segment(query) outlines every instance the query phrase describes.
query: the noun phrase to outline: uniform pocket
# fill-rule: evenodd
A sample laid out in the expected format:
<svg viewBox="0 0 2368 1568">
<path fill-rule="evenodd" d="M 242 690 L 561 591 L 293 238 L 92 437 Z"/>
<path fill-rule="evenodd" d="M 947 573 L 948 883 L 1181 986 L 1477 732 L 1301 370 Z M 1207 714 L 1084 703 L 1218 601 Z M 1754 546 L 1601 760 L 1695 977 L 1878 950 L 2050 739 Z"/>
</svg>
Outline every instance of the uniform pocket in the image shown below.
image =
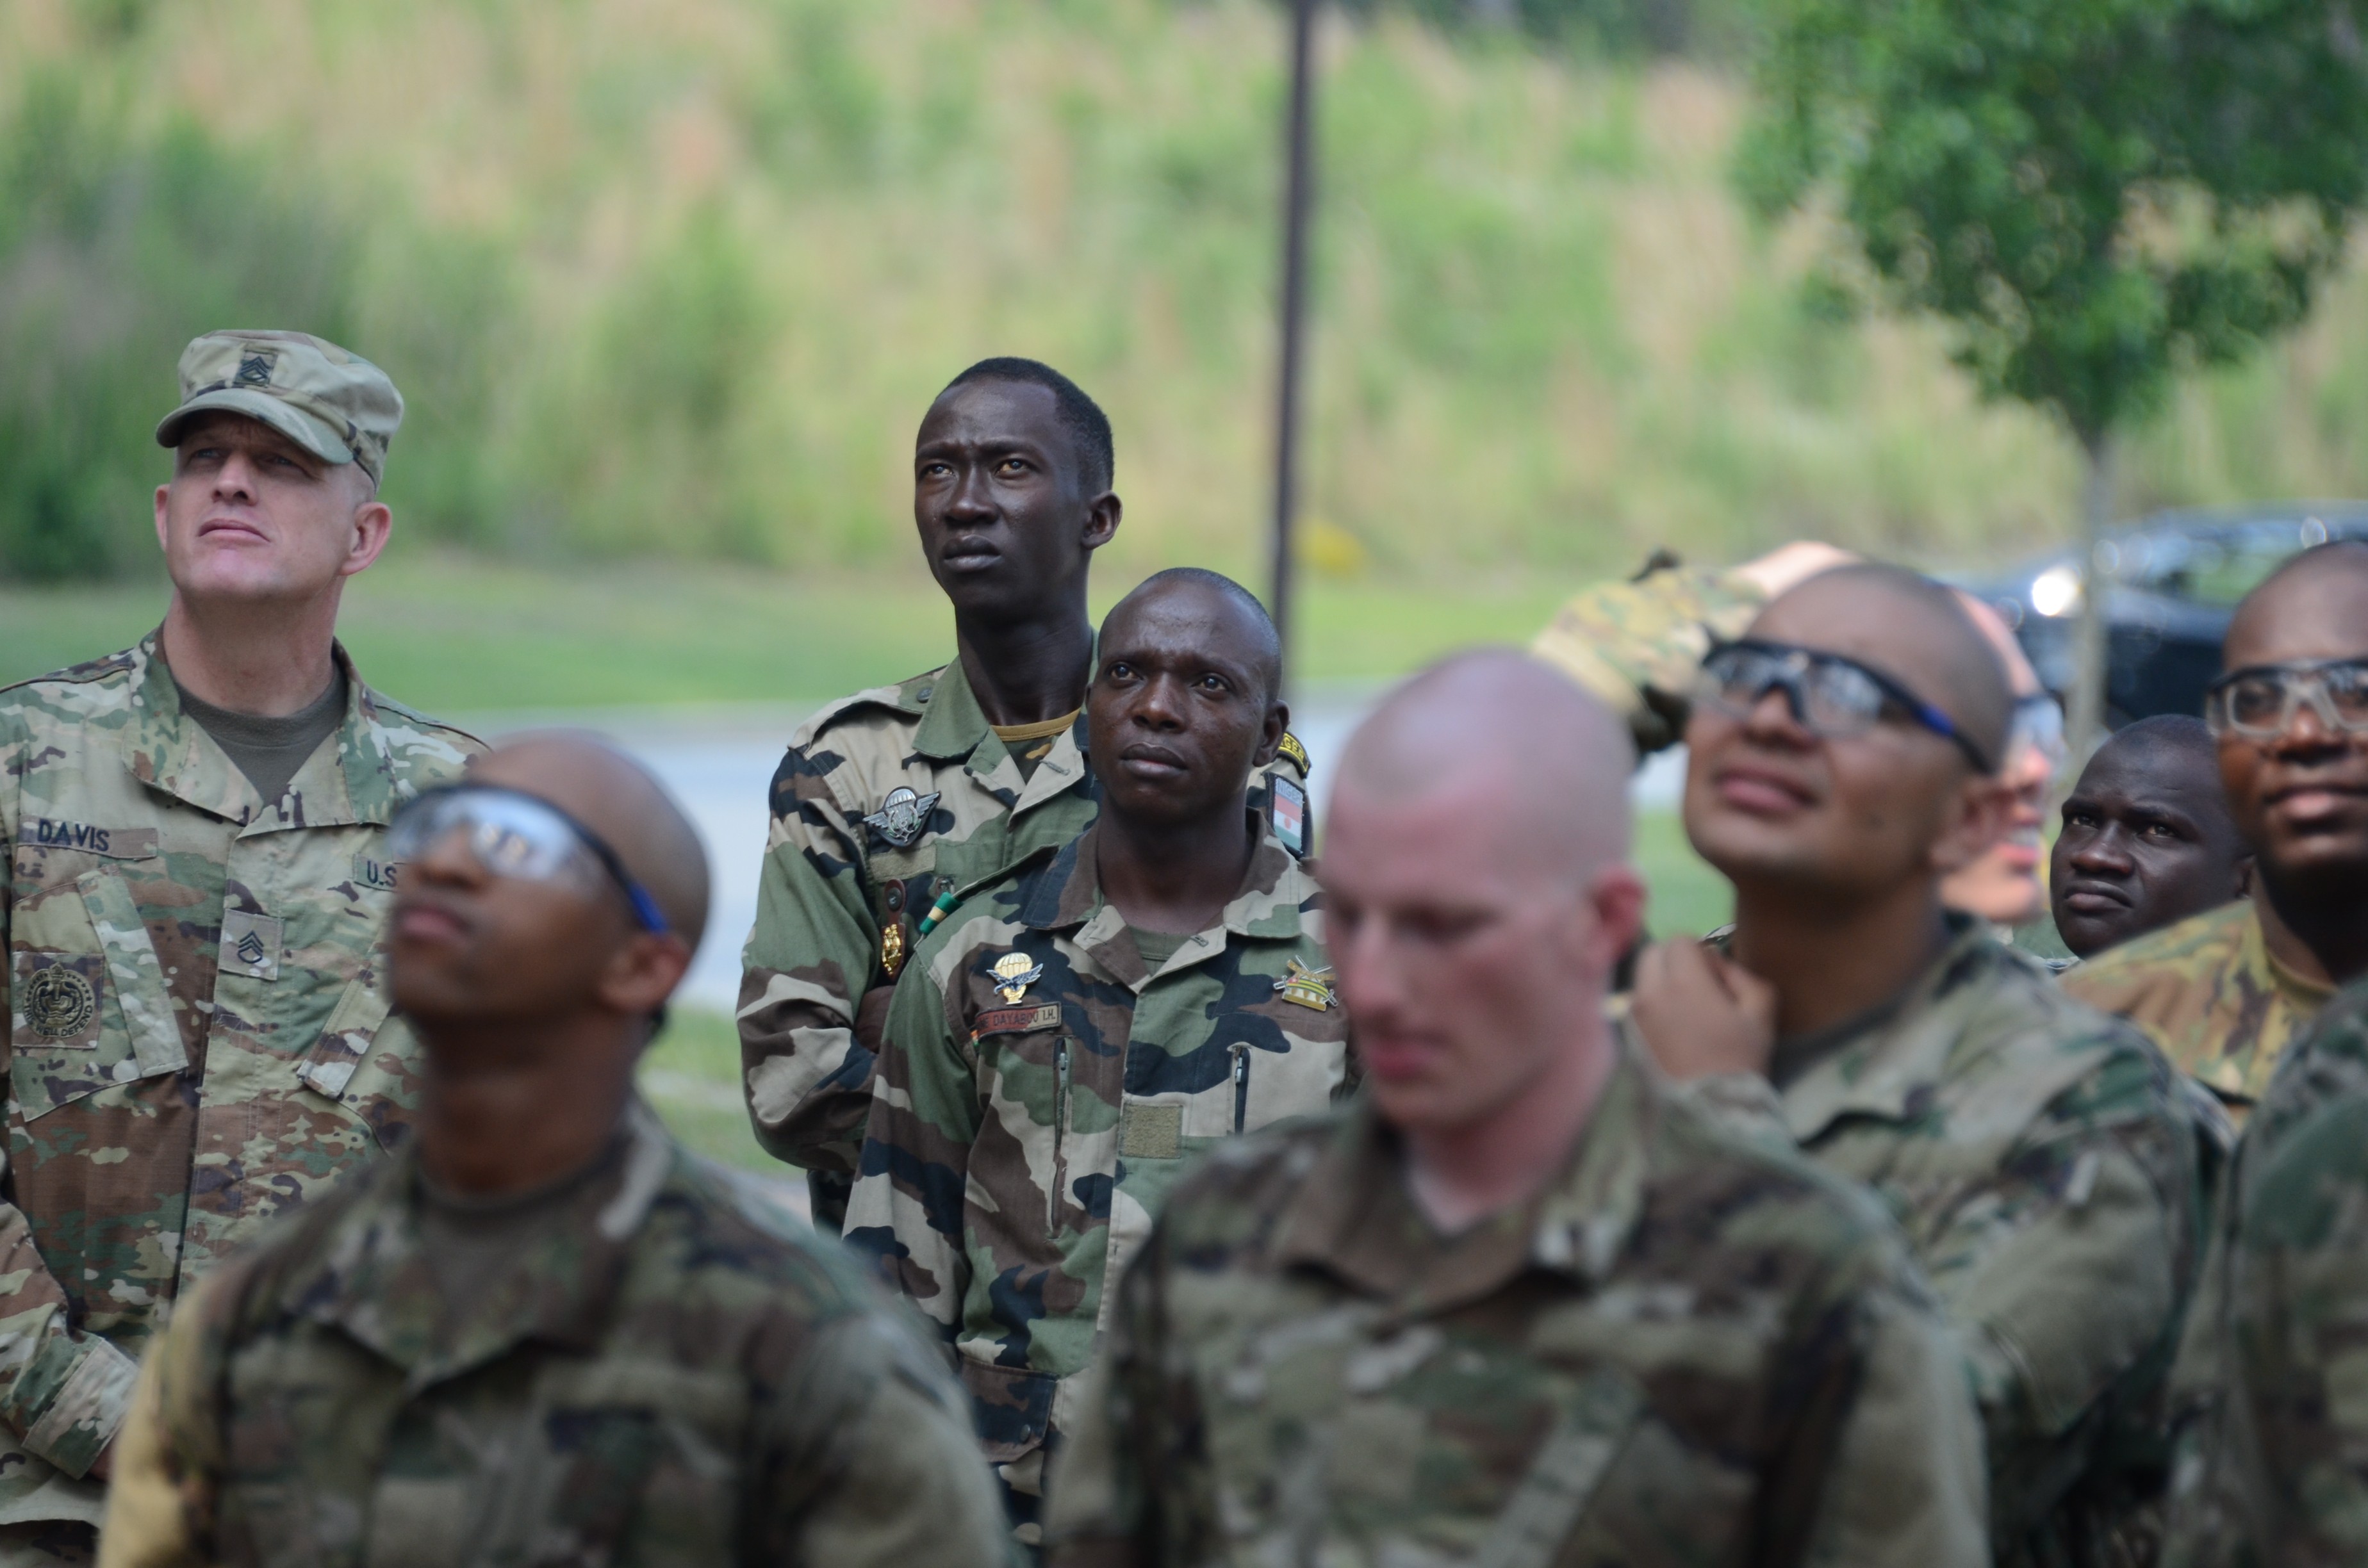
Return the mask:
<svg viewBox="0 0 2368 1568">
<path fill-rule="evenodd" d="M 188 1057 L 160 961 L 120 869 L 110 862 L 18 903 L 12 912 L 12 1089 L 27 1122 L 108 1086 L 184 1069 Z"/>
<path fill-rule="evenodd" d="M 1051 1373 L 976 1362 L 964 1357 L 957 1362 L 961 1379 L 971 1399 L 976 1432 L 988 1462 L 996 1464 L 1013 1463 L 1043 1444 L 1050 1427 L 1053 1403 L 1060 1381 Z"/>
<path fill-rule="evenodd" d="M 390 1017 L 390 998 L 381 983 L 381 966 L 375 957 L 341 994 L 313 1048 L 298 1064 L 299 1081 L 366 1121 L 382 1146 L 391 1151 L 404 1140 L 418 1108 L 420 1047 L 407 1026 Z"/>
</svg>

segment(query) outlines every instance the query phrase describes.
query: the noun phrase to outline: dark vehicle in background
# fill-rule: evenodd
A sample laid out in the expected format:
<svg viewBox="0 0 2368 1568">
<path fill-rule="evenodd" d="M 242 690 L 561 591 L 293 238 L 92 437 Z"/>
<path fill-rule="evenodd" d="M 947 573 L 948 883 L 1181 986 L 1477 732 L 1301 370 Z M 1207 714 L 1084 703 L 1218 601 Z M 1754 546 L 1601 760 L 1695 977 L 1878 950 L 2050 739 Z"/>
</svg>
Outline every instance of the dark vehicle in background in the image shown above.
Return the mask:
<svg viewBox="0 0 2368 1568">
<path fill-rule="evenodd" d="M 2368 503 L 2328 501 L 2165 512 L 2109 534 L 2106 542 L 2108 653 L 2107 722 L 2113 726 L 2161 713 L 2201 715 L 2204 687 L 2218 672 L 2221 642 L 2237 601 L 2289 555 L 2331 538 L 2368 538 Z M 2077 545 L 2028 561 L 2009 574 L 1963 577 L 1965 588 L 1990 600 L 2013 627 L 2044 683 L 2061 697 L 2072 687 L 2085 562 Z"/>
</svg>

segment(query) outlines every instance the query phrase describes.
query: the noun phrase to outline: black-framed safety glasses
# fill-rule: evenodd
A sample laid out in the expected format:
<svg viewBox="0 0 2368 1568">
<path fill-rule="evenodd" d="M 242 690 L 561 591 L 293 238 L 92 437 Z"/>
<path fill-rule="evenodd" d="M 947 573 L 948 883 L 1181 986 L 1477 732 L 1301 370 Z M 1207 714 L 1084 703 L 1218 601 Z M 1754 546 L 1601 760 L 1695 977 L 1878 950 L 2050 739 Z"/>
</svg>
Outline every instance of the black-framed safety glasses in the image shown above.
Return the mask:
<svg viewBox="0 0 2368 1568">
<path fill-rule="evenodd" d="M 1947 714 L 1886 673 L 1840 653 L 1753 639 L 1716 643 L 1704 658 L 1698 681 L 1697 699 L 1734 718 L 1747 718 L 1770 691 L 1782 691 L 1793 720 L 1820 737 L 1839 739 L 1865 733 L 1891 710 L 1954 744 L 1980 775 L 1995 774 L 1995 766 Z"/>
<path fill-rule="evenodd" d="M 566 812 L 538 796 L 504 787 L 462 783 L 426 790 L 396 812 L 388 829 L 387 854 L 396 862 L 413 861 L 454 833 L 461 834 L 468 851 L 486 871 L 507 878 L 547 883 L 586 872 L 595 882 L 604 876 L 623 892 L 638 926 L 652 934 L 666 934 L 670 927 L 650 893 L 629 874 L 612 847 Z"/>
<path fill-rule="evenodd" d="M 2307 705 L 2329 732 L 2368 732 L 2368 656 L 2249 666 L 2226 673 L 2206 687 L 2204 717 L 2214 735 L 2233 733 L 2255 739 L 2271 739 L 2288 730 L 2301 707 Z"/>
</svg>

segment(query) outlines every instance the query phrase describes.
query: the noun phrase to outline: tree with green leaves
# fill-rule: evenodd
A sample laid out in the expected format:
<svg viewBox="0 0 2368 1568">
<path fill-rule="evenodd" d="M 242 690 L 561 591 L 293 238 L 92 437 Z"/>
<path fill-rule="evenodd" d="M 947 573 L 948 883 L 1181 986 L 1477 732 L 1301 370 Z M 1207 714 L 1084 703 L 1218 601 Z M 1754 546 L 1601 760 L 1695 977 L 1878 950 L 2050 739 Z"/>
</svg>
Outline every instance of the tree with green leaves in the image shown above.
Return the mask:
<svg viewBox="0 0 2368 1568">
<path fill-rule="evenodd" d="M 1759 110 L 1738 155 L 1745 194 L 1766 215 L 1830 203 L 1856 253 L 1826 278 L 1855 277 L 1893 305 L 1940 318 L 1952 333 L 1954 354 L 1986 395 L 2023 401 L 2052 412 L 2086 455 L 2087 583 L 2100 583 L 2099 536 L 2109 507 L 2112 437 L 2157 406 L 2181 370 L 2233 362 L 2307 315 L 2316 285 L 2342 260 L 2350 219 L 2368 194 L 2368 6 L 2351 0 L 1764 0 Z M 2101 720 L 2102 592 L 2089 591 L 2084 605 L 2073 731 L 2093 740 Z"/>
</svg>

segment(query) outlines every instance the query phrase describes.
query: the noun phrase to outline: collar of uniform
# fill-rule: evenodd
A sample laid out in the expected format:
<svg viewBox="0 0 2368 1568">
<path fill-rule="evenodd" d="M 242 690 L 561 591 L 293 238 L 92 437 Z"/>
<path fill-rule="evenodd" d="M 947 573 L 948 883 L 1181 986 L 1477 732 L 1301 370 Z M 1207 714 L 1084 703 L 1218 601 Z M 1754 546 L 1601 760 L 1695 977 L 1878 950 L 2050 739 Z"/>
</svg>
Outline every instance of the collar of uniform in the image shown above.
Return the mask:
<svg viewBox="0 0 2368 1568">
<path fill-rule="evenodd" d="M 360 822 L 384 825 L 394 805 L 393 777 L 381 736 L 378 700 L 362 681 L 343 644 L 333 642 L 332 655 L 347 680 L 347 710 L 332 748 L 322 748 L 310 756 L 290 781 L 289 797 L 302 801 L 301 820 L 282 819 L 277 803 L 263 802 L 241 769 L 186 711 L 161 647 L 161 629 L 142 641 L 135 652 L 134 700 L 139 712 L 126 741 L 126 765 L 142 782 L 226 820 L 271 827 L 345 825 Z"/>
<path fill-rule="evenodd" d="M 1110 973 L 1139 994 L 1151 978 L 1120 914 L 1102 893 L 1094 847 L 1099 836 L 1099 821 L 1061 849 L 1034 881 L 1017 916 L 1021 924 L 1039 930 L 1074 930 L 1073 940 Z M 1314 881 L 1275 837 L 1262 813 L 1247 813 L 1258 840 L 1240 888 L 1214 925 L 1181 946 L 1159 973 L 1179 972 L 1222 951 L 1228 935 L 1244 939 L 1298 939 L 1320 895 Z"/>
<path fill-rule="evenodd" d="M 1084 757 L 1086 722 L 1081 700 L 1076 722 L 1066 733 L 1055 737 L 1051 752 L 1025 775 L 994 731 L 958 657 L 912 690 L 912 699 L 922 704 L 922 720 L 915 733 L 915 753 L 939 761 L 967 760 L 967 770 L 1012 811 L 1022 812 L 1080 785 L 1088 776 Z"/>
<path fill-rule="evenodd" d="M 1936 1003 L 1994 972 L 2005 951 L 1981 923 L 1953 911 L 1948 915 L 1952 938 L 1939 957 L 1891 1002 L 1870 1011 L 1862 1024 L 1840 1026 L 1815 1043 L 1808 1061 L 1778 1086 L 1786 1121 L 1794 1139 L 1805 1144 L 1844 1115 L 1865 1115 L 1895 1121 L 1909 1120 L 1944 1075 L 1949 1058 L 1964 1033 L 1964 1017 Z"/>
<path fill-rule="evenodd" d="M 1275 1263 L 1319 1267 L 1372 1296 L 1391 1301 L 1405 1318 L 1444 1312 L 1491 1295 L 1533 1267 L 1600 1288 L 1610 1277 L 1641 1214 L 1647 1182 L 1651 1123 L 1658 1113 L 1659 1092 L 1623 1033 L 1614 1032 L 1618 1060 L 1562 1173 L 1529 1201 L 1451 1237 L 1441 1236 L 1422 1214 L 1406 1189 L 1399 1142 L 1362 1096 L 1342 1122 L 1295 1195 L 1275 1237 Z"/>
<path fill-rule="evenodd" d="M 2315 983 L 2280 961 L 2268 949 L 2260 917 L 2260 895 L 2245 901 L 2240 963 L 2255 979 L 2258 994 L 2280 994 L 2300 1017 L 2315 1017 L 2335 994 L 2338 987 Z"/>
<path fill-rule="evenodd" d="M 442 1295 L 421 1248 L 416 1219 L 416 1143 L 410 1143 L 382 1168 L 321 1244 L 311 1265 L 289 1275 L 284 1298 L 292 1311 L 339 1330 L 404 1369 L 408 1387 L 418 1390 L 484 1365 L 529 1339 L 586 1351 L 597 1347 L 634 1236 L 676 1168 L 677 1152 L 655 1114 L 636 1097 L 626 1111 L 628 1146 L 614 1173 L 589 1186 L 568 1211 L 567 1221 L 522 1253 L 509 1276 L 490 1290 L 469 1321 L 450 1324 Z"/>
</svg>

